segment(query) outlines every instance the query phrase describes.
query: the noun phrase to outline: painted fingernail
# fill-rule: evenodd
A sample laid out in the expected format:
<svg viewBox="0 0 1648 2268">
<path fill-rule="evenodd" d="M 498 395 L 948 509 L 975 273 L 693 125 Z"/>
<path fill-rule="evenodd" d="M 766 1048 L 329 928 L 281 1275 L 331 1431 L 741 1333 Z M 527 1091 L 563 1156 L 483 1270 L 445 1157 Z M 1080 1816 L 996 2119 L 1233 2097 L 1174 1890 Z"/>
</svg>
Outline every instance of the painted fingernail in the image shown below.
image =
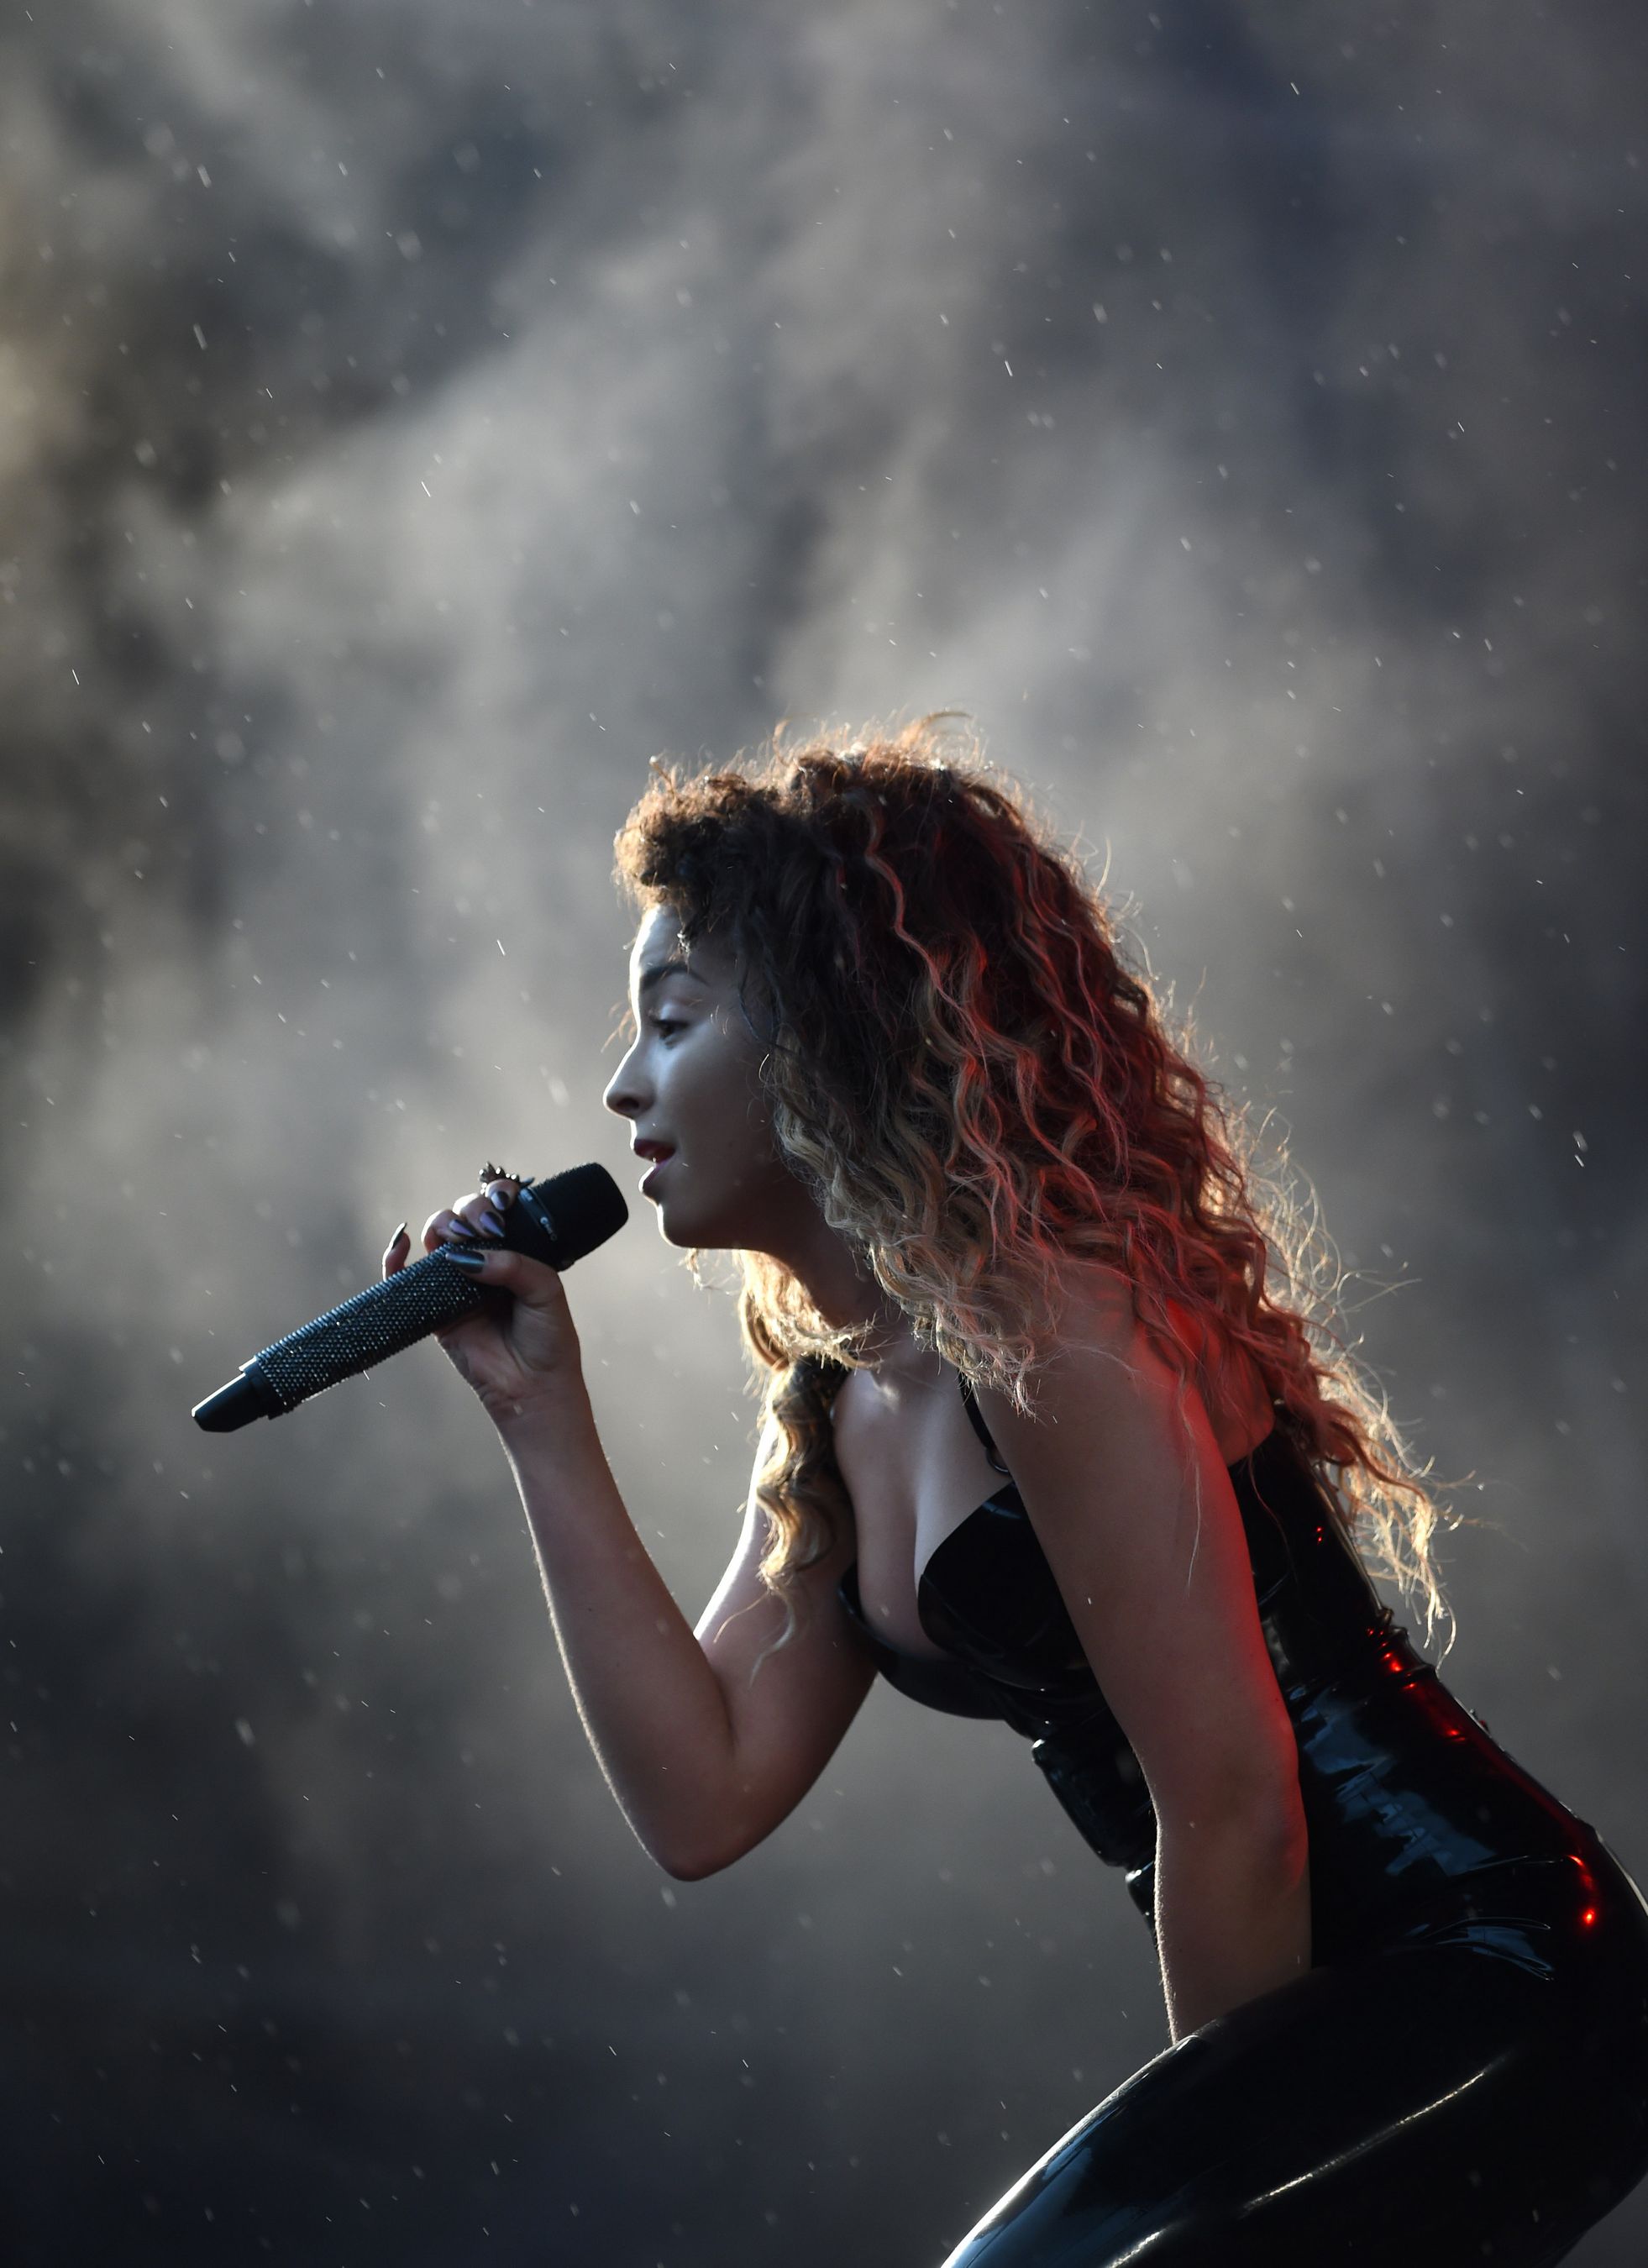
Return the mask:
<svg viewBox="0 0 1648 2268">
<path fill-rule="evenodd" d="M 456 1238 L 473 1239 L 477 1233 L 464 1218 L 454 1215 L 450 1233 Z"/>
<path fill-rule="evenodd" d="M 504 1233 L 504 1222 L 501 1217 L 489 1215 L 482 1221 L 481 1227 L 482 1233 L 496 1237 L 501 1237 Z"/>
<path fill-rule="evenodd" d="M 408 1229 L 407 1222 L 403 1221 L 399 1226 L 391 1240 L 389 1248 L 393 1249 L 408 1236 Z"/>
<path fill-rule="evenodd" d="M 443 1256 L 452 1265 L 469 1274 L 478 1274 L 483 1271 L 487 1255 L 482 1251 L 457 1250 L 448 1247 L 444 1249 Z"/>
</svg>

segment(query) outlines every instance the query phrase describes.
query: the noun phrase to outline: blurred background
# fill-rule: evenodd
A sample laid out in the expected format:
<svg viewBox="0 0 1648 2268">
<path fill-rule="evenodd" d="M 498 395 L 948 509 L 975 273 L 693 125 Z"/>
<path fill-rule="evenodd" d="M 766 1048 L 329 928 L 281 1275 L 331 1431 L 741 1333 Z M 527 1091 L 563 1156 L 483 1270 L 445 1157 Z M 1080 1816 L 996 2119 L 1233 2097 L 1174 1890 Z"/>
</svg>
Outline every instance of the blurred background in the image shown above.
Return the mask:
<svg viewBox="0 0 1648 2268">
<path fill-rule="evenodd" d="M 524 1521 L 490 1426 L 430 1345 L 269 1425 L 208 1440 L 188 1411 L 256 1350 L 372 1278 L 389 1233 L 470 1189 L 486 1155 L 538 1174 L 599 1158 L 634 1192 L 626 1129 L 600 1101 L 618 1057 L 630 918 L 611 884 L 612 836 L 659 753 L 696 768 L 770 732 L 959 706 L 1105 887 L 1219 1078 L 1308 1176 L 1347 1268 L 1346 1320 L 1422 1454 L 1468 1482 L 1439 1550 L 1459 1631 L 1443 1675 L 1512 1752 L 1648 1881 L 1648 1541 L 1644 1524 L 1644 28 L 1627 5 L 1232 5 L 832 0 L 819 7 L 404 0 L 60 1 L 0 33 L 0 733 L 4 733 L 4 1145 L 14 1263 L 1 1394 L 3 2205 L 10 2261 L 659 2264 L 934 2263 L 1038 2154 L 1167 2040 L 1148 1935 L 1004 1728 L 932 1717 L 878 1688 L 820 1786 L 773 1839 L 727 1875 L 672 1886 L 632 1840 L 586 1748 L 556 1659 Z M 732 1549 L 756 1439 L 725 1262 L 701 1290 L 633 1192 L 630 1226 L 568 1278 L 606 1445 L 632 1515 L 690 1620 Z M 1580 2246 L 1584 2268 L 1635 2268 L 1648 2238 L 1644 2191 Z"/>
</svg>

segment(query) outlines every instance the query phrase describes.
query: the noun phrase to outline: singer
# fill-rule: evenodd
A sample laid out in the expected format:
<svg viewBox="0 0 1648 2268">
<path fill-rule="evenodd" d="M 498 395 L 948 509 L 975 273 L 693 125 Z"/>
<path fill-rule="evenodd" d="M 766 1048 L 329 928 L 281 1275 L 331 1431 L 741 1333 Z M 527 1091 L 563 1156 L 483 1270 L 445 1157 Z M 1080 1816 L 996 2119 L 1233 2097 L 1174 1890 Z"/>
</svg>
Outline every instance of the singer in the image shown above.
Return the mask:
<svg viewBox="0 0 1648 2268">
<path fill-rule="evenodd" d="M 878 1673 L 917 1704 L 1012 1726 L 1097 1858 L 1122 1871 L 1159 1955 L 1169 2043 L 1036 2161 L 949 2255 L 948 2268 L 1545 2267 L 1569 2251 L 1648 2172 L 1648 1904 L 1597 1832 L 1527 1774 L 1449 1690 L 1372 1587 L 1372 1566 L 1424 1603 L 1426 1642 L 1446 1607 L 1430 1547 L 1440 1510 L 1377 1388 L 1335 1332 L 1325 1246 L 1122 945 L 1096 885 L 974 747 L 931 719 L 836 746 L 770 744 L 754 767 L 657 777 L 616 836 L 618 877 L 641 913 L 629 971 L 634 1039 L 604 1098 L 628 1122 L 666 1242 L 741 1255 L 740 1323 L 764 1417 L 741 1535 L 695 1631 L 677 1609 L 622 1503 L 596 1432 L 559 1273 L 492 1243 L 516 1184 L 497 1175 L 423 1228 L 500 1294 L 438 1334 L 496 1426 L 528 1514 L 561 1655 L 600 1766 L 640 1842 L 669 1874 L 694 1880 L 731 1865 L 778 1828 L 828 1764 Z M 386 1274 L 406 1264 L 404 1226 L 384 1257 Z"/>
</svg>

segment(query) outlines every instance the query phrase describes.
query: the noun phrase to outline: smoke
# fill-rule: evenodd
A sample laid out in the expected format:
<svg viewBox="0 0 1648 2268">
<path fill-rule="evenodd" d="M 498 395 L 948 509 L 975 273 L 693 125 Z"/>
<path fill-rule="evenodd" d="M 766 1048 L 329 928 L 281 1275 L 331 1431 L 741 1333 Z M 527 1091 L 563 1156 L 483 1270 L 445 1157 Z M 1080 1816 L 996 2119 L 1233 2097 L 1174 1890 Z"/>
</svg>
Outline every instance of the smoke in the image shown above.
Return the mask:
<svg viewBox="0 0 1648 2268">
<path fill-rule="evenodd" d="M 1048 1804 L 1012 1735 L 922 1718 L 881 1692 L 796 1817 L 730 1876 L 666 1890 L 618 1818 L 565 1694 L 520 1518 L 489 1432 L 430 1348 L 255 1433 L 206 1442 L 186 1413 L 251 1352 L 369 1278 L 389 1233 L 467 1189 L 483 1154 L 541 1173 L 596 1156 L 627 1174 L 625 1131 L 601 1110 L 629 937 L 610 844 L 655 753 L 725 756 L 772 727 L 959 706 L 1126 903 L 1140 950 L 1320 1192 L 1394 1409 L 1489 1526 L 1444 1541 L 1460 1633 L 1448 1682 L 1640 1874 L 1642 1535 L 1641 1112 L 1642 36 L 1624 11 L 1324 11 L 848 4 L 810 11 L 173 4 L 145 11 L 69 4 L 4 33 L 0 709 L 6 741 L 4 1046 L 18 1326 L 1 1412 L 14 1854 L 7 1862 L 15 2219 L 33 2257 L 247 2253 L 407 2261 L 474 2250 L 585 2261 L 937 2253 L 1091 2103 L 1166 2043 L 1138 1919 Z M 692 1616 L 731 1550 L 754 1440 L 730 1302 L 695 1292 L 637 1219 L 570 1281 L 605 1440 L 636 1525 Z M 1636 2257 L 1629 2205 L 1584 2257 Z"/>
</svg>

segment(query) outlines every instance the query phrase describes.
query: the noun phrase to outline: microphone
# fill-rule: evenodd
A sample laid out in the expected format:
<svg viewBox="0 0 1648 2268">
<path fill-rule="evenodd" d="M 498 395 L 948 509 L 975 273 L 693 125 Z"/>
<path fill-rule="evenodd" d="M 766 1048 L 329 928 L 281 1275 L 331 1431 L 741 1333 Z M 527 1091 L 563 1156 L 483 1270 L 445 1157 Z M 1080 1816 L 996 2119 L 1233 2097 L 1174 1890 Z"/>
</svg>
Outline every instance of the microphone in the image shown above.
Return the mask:
<svg viewBox="0 0 1648 2268">
<path fill-rule="evenodd" d="M 479 1307 L 490 1289 L 436 1251 L 368 1288 L 251 1358 L 233 1378 L 192 1410 L 196 1425 L 209 1432 L 231 1432 L 261 1417 L 274 1418 L 429 1335 L 437 1326 Z M 521 1187 L 504 1216 L 503 1235 L 487 1240 L 488 1248 L 512 1249 L 563 1271 L 612 1236 L 629 1217 L 627 1202 L 612 1175 L 600 1163 L 589 1163 Z"/>
</svg>

